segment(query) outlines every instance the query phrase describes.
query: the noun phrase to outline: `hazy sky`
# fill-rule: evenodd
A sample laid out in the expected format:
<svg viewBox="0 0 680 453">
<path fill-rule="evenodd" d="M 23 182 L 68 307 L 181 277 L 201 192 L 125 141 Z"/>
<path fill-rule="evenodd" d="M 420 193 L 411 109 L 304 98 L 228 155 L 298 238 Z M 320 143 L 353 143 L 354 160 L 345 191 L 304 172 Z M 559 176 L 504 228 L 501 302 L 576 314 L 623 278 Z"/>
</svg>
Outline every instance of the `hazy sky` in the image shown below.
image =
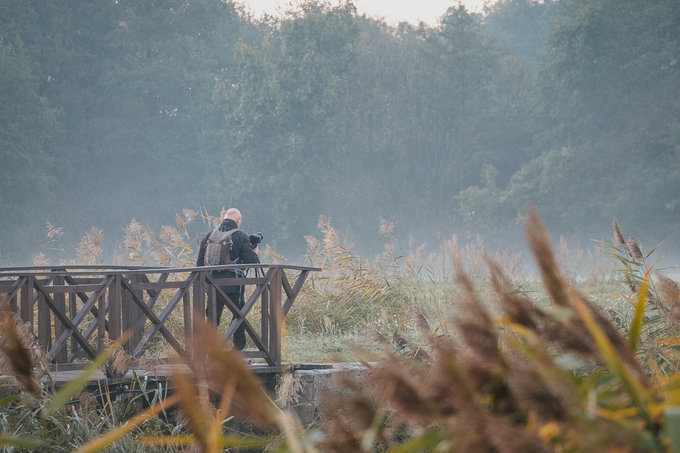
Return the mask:
<svg viewBox="0 0 680 453">
<path fill-rule="evenodd" d="M 417 24 L 420 20 L 432 25 L 444 14 L 448 7 L 456 5 L 458 0 L 353 0 L 359 13 L 371 16 L 384 18 L 389 23 L 397 23 L 401 21 L 406 21 Z M 295 0 L 241 0 L 258 16 L 264 12 L 276 14 L 278 9 L 284 9 L 292 3 L 299 3 Z M 483 7 L 485 0 L 464 0 L 462 1 L 471 11 L 479 11 Z M 338 3 L 332 0 L 332 4 Z"/>
</svg>

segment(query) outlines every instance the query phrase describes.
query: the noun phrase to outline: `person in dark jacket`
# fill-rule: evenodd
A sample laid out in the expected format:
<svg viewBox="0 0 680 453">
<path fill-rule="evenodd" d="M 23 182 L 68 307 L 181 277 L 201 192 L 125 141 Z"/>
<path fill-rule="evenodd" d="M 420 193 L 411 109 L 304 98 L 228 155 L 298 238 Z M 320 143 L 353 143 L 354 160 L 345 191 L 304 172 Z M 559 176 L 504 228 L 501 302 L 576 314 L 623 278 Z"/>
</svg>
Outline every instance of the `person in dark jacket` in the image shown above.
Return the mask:
<svg viewBox="0 0 680 453">
<path fill-rule="evenodd" d="M 259 263 L 259 259 L 257 247 L 253 248 L 248 235 L 239 229 L 242 220 L 242 216 L 239 210 L 234 207 L 222 212 L 222 221 L 217 230 L 227 232 L 225 231 L 235 230 L 231 235 L 231 245 L 229 251 L 229 256 L 232 263 L 239 264 L 252 264 Z M 243 290 L 243 285 L 226 285 L 221 287 L 222 291 L 240 308 L 244 307 Z M 239 350 L 244 350 L 246 343 L 245 328 L 242 323 L 234 333 L 234 347 Z M 197 259 L 196 266 L 205 266 L 205 256 L 208 239 L 213 232 L 209 232 L 201 242 Z M 216 324 L 219 324 L 226 301 L 219 294 L 216 301 L 216 311 L 215 316 Z M 237 273 L 233 270 L 225 270 L 223 271 L 214 271 L 212 275 L 216 278 L 235 278 Z"/>
</svg>

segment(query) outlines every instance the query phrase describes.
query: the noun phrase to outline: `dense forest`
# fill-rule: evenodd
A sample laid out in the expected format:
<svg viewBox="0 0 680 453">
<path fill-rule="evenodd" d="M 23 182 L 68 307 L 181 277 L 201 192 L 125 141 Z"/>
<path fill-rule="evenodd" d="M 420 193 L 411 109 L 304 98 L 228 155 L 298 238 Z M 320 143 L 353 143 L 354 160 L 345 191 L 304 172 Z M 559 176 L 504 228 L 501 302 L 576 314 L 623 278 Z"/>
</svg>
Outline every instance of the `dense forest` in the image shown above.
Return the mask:
<svg viewBox="0 0 680 453">
<path fill-rule="evenodd" d="M 676 0 L 504 0 L 477 14 L 454 2 L 436 26 L 393 25 L 358 14 L 352 2 L 305 1 L 279 17 L 253 18 L 239 3 L 228 0 L 0 0 L 0 205 L 0 264 L 27 264 L 43 242 L 47 223 L 63 228 L 65 244 L 75 244 L 92 225 L 102 229 L 112 251 L 120 242 L 124 228 L 133 218 L 150 225 L 172 224 L 184 208 L 218 211 L 223 205 L 240 207 L 246 229 L 264 231 L 266 241 L 293 259 L 304 250 L 304 235 L 314 233 L 321 214 L 359 247 L 370 247 L 377 237 L 380 217 L 393 221 L 399 234 L 423 243 L 437 233 L 468 239 L 480 234 L 489 244 L 515 243 L 527 203 L 532 203 L 552 232 L 574 240 L 609 239 L 613 216 L 644 244 L 680 245 L 680 3 Z"/>
</svg>

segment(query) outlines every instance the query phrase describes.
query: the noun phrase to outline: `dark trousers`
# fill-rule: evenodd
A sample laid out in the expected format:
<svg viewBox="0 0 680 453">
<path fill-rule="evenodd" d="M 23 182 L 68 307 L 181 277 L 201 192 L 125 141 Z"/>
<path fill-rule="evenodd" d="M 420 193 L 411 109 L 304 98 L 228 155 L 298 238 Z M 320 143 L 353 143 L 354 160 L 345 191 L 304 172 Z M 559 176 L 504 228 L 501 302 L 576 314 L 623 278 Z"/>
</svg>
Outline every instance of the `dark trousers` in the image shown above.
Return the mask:
<svg viewBox="0 0 680 453">
<path fill-rule="evenodd" d="M 243 309 L 244 303 L 243 294 L 244 290 L 243 286 L 237 285 L 226 285 L 219 287 L 239 309 Z M 244 324 L 242 322 L 241 324 L 234 333 L 233 341 L 235 349 L 242 350 L 246 347 L 246 337 Z M 216 325 L 220 324 L 222 313 L 226 304 L 225 299 L 218 293 L 216 300 L 216 310 L 215 317 Z M 235 275 L 231 274 L 232 275 L 220 275 L 222 278 L 227 277 L 232 277 Z M 219 278 L 218 273 L 215 271 L 214 276 Z"/>
</svg>

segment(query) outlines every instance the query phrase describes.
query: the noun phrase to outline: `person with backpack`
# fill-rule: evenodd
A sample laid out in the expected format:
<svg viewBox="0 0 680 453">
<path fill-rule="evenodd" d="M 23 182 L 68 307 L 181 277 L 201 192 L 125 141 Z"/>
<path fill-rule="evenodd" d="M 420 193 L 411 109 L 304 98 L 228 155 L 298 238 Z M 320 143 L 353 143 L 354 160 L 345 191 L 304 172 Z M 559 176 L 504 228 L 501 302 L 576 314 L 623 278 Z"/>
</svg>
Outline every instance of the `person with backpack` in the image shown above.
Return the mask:
<svg viewBox="0 0 680 453">
<path fill-rule="evenodd" d="M 239 210 L 234 207 L 222 212 L 222 223 L 205 236 L 201 242 L 196 263 L 196 266 L 230 264 L 254 264 L 259 263 L 259 259 L 257 247 L 252 247 L 250 238 L 247 234 L 239 229 L 242 220 L 242 216 Z M 243 285 L 225 285 L 219 287 L 240 310 L 244 305 L 243 294 Z M 246 343 L 245 326 L 241 324 L 235 332 L 233 341 L 235 349 L 244 350 Z M 216 278 L 232 278 L 244 276 L 246 270 L 224 270 L 222 271 L 213 271 L 212 276 Z M 218 294 L 216 302 L 216 311 L 215 315 L 216 325 L 220 324 L 221 315 L 226 302 L 222 296 Z"/>
</svg>

